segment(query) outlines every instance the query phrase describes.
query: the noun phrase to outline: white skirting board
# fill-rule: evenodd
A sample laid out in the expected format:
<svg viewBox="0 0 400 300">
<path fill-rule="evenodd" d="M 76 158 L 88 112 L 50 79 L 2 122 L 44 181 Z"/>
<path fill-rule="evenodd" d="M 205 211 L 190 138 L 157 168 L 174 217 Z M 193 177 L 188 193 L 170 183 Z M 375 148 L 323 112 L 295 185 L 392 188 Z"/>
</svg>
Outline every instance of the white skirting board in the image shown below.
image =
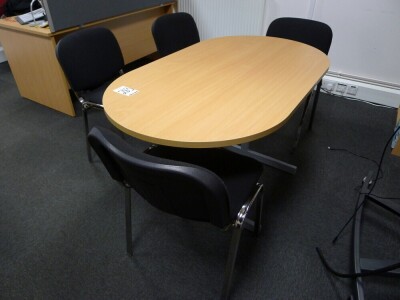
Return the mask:
<svg viewBox="0 0 400 300">
<path fill-rule="evenodd" d="M 7 61 L 7 59 L 5 55 L 3 47 L 0 46 L 0 63 Z"/>
<path fill-rule="evenodd" d="M 342 76 L 337 76 L 336 74 L 328 74 L 323 77 L 322 92 L 331 93 L 337 95 L 361 100 L 397 108 L 400 106 L 400 87 L 376 83 L 372 81 L 368 82 L 368 80 L 359 80 Z"/>
</svg>

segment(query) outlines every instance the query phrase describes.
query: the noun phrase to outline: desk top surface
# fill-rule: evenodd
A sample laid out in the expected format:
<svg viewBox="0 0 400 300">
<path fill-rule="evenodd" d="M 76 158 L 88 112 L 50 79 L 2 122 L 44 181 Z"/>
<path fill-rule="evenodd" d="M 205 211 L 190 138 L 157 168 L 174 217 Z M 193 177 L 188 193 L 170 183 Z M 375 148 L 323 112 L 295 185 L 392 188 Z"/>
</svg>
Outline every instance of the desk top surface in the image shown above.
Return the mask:
<svg viewBox="0 0 400 300">
<path fill-rule="evenodd" d="M 22 25 L 17 21 L 15 17 L 6 17 L 8 18 L 0 19 L 0 28 L 8 29 L 20 32 L 23 32 L 35 35 L 49 37 L 53 35 L 50 31 L 50 29 L 46 27 L 46 28 L 35 27 L 27 25 Z"/>
<path fill-rule="evenodd" d="M 261 36 L 239 36 L 212 39 L 201 42 L 125 74 L 113 82 L 104 93 L 103 102 L 106 115 L 115 126 L 127 134 L 149 142 L 164 145 L 189 148 L 220 147 L 244 143 L 260 138 L 280 128 L 293 113 L 304 98 L 327 71 L 329 67 L 329 61 L 326 55 L 317 49 L 304 44 L 284 39 Z M 139 91 L 131 96 L 119 95 L 113 90 L 125 86 Z"/>
<path fill-rule="evenodd" d="M 18 32 L 28 33 L 28 34 L 46 37 L 50 37 L 63 34 L 68 32 L 77 30 L 80 28 L 82 28 L 99 25 L 100 27 L 105 22 L 117 19 L 151 10 L 156 9 L 160 7 L 167 6 L 172 6 L 176 4 L 176 1 L 172 1 L 156 6 L 137 10 L 120 15 L 109 17 L 108 18 L 89 22 L 80 26 L 77 25 L 72 27 L 53 32 L 47 27 L 43 28 L 32 26 L 26 25 L 22 25 L 17 21 L 15 16 L 0 19 L 0 29 L 5 29 L 12 30 Z"/>
</svg>

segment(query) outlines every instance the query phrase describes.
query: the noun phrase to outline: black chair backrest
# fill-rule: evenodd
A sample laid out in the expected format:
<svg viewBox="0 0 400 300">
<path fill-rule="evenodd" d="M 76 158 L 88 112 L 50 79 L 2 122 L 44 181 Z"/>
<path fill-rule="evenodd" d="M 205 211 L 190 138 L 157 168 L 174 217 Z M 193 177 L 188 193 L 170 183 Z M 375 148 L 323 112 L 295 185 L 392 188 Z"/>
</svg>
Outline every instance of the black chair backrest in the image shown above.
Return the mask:
<svg viewBox="0 0 400 300">
<path fill-rule="evenodd" d="M 158 52 L 162 57 L 170 54 L 194 44 L 200 41 L 199 33 L 195 22 L 193 18 L 190 14 L 182 12 L 169 14 L 160 17 L 152 24 L 152 32 Z"/>
<path fill-rule="evenodd" d="M 328 54 L 331 45 L 332 39 L 333 34 L 331 28 L 327 24 L 317 21 L 308 19 L 284 17 L 285 18 L 279 18 L 274 20 L 269 26 L 266 34 L 267 36 L 284 38 L 300 42 L 314 47 L 320 50 L 326 54 Z"/>
<path fill-rule="evenodd" d="M 130 186 L 152 205 L 165 212 L 189 219 L 209 222 L 221 228 L 230 224 L 228 196 L 226 188 L 222 180 L 214 173 L 207 169 L 195 165 L 162 158 L 138 152 L 118 135 L 106 129 L 93 127 L 88 136 L 89 142 L 100 158 L 113 179 Z"/>
<path fill-rule="evenodd" d="M 58 43 L 56 47 L 56 55 L 61 66 L 72 88 L 76 92 L 94 89 L 108 81 L 112 80 L 119 75 L 119 71 L 123 68 L 124 62 L 122 53 L 118 43 L 114 35 L 109 29 L 100 27 L 93 27 L 79 30 L 71 33 L 62 38 Z"/>
</svg>

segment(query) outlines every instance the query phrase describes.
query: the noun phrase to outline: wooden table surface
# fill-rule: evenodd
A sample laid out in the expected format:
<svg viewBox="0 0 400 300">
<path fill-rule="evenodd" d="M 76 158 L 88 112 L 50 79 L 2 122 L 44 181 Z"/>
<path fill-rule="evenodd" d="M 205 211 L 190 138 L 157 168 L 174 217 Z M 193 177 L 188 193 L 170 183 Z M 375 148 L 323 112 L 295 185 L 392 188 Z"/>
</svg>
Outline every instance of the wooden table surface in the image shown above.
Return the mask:
<svg viewBox="0 0 400 300">
<path fill-rule="evenodd" d="M 125 74 L 113 82 L 104 93 L 103 102 L 106 115 L 115 126 L 127 134 L 152 143 L 171 146 L 191 148 L 221 147 L 249 142 L 267 135 L 281 127 L 290 117 L 304 98 L 330 67 L 328 57 L 319 50 L 304 44 L 284 39 L 261 36 L 237 36 L 206 40 Z M 122 85 L 139 91 L 130 96 L 118 94 L 114 90 Z"/>
</svg>

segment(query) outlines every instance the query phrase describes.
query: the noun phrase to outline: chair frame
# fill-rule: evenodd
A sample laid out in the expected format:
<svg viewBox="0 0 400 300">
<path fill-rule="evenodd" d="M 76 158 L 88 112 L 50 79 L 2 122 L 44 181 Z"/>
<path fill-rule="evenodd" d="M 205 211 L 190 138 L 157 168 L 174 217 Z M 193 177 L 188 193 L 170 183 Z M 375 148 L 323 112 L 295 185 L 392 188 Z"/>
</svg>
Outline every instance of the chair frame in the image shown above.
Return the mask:
<svg viewBox="0 0 400 300">
<path fill-rule="evenodd" d="M 267 30 L 266 36 L 268 36 L 284 38 L 300 42 L 316 48 L 328 55 L 329 50 L 332 42 L 332 38 L 333 34 L 331 28 L 327 24 L 314 20 L 301 18 L 285 17 L 278 18 L 271 22 Z M 322 78 L 316 85 L 316 91 L 312 90 L 308 95 L 304 106 L 301 118 L 296 135 L 296 139 L 293 145 L 293 151 L 297 146 L 300 140 L 304 119 L 312 97 L 313 103 L 308 127 L 308 131 L 312 129 L 315 113 L 319 98 L 320 91 L 322 84 Z M 318 40 L 316 39 L 310 39 L 310 32 L 323 36 L 324 38 Z M 303 34 L 296 33 L 296 28 L 299 27 Z M 282 32 L 279 28 L 286 28 Z M 311 27 L 317 28 L 317 30 L 311 29 Z M 290 28 L 290 30 L 286 29 Z"/>
<path fill-rule="evenodd" d="M 125 225 L 126 249 L 129 256 L 133 257 L 132 226 L 132 205 L 131 188 L 137 190 L 143 197 L 162 211 L 176 215 L 191 220 L 196 220 L 200 222 L 208 222 L 225 231 L 226 230 L 233 229 L 224 276 L 221 299 L 229 299 L 234 271 L 241 235 L 243 228 L 250 229 L 256 236 L 261 228 L 261 221 L 263 202 L 263 185 L 258 182 L 262 172 L 262 165 L 257 162 L 222 149 L 210 152 L 210 156 L 216 153 L 233 157 L 232 162 L 239 163 L 238 168 L 234 168 L 230 174 L 241 174 L 244 167 L 249 166 L 249 181 L 243 176 L 244 193 L 237 197 L 230 193 L 229 185 L 234 183 L 220 171 L 226 169 L 226 163 L 216 165 L 216 169 L 213 171 L 212 165 L 208 165 L 208 160 L 203 161 L 204 152 L 194 152 L 195 156 L 184 157 L 187 151 L 171 148 L 152 146 L 140 154 L 127 143 L 122 141 L 116 134 L 109 130 L 101 130 L 95 127 L 89 132 L 88 140 L 102 161 L 112 179 L 116 180 L 124 188 L 125 200 Z M 162 204 L 165 197 L 164 193 L 147 194 L 146 189 L 152 189 L 159 184 L 168 186 L 174 192 L 166 191 L 166 195 L 173 198 L 177 197 L 177 202 L 181 201 L 179 191 L 180 187 L 184 193 L 185 204 L 192 195 L 194 190 L 199 192 L 199 201 L 205 201 L 205 206 L 194 206 L 202 212 L 198 215 L 189 212 L 189 216 L 179 210 L 171 209 L 166 205 Z M 253 206 L 255 210 L 254 222 L 249 221 L 248 214 Z M 173 181 L 168 182 L 164 174 L 171 174 Z M 222 157 L 211 157 L 210 163 L 215 159 L 219 161 Z M 153 199 L 160 199 L 161 203 L 155 203 Z M 156 169 L 161 174 L 154 173 Z M 189 189 L 181 185 L 187 185 Z M 240 182 L 235 182 L 236 186 Z"/>
<path fill-rule="evenodd" d="M 86 148 L 88 159 L 91 164 L 93 161 L 93 159 L 91 147 L 87 138 L 89 131 L 88 111 L 93 108 L 99 110 L 104 111 L 104 105 L 95 103 L 85 100 L 82 96 L 78 95 L 74 90 L 74 93 L 78 100 L 81 104 L 82 110 L 85 134 Z M 124 74 L 124 72 L 122 69 L 118 72 L 120 76 Z M 123 135 L 122 133 L 122 137 L 124 137 Z"/>
<path fill-rule="evenodd" d="M 242 232 L 248 212 L 256 201 L 256 218 L 253 229 L 254 234 L 258 235 L 258 234 L 261 229 L 261 224 L 263 201 L 263 185 L 257 182 L 257 187 L 255 192 L 251 198 L 243 205 L 238 214 L 236 219 L 232 225 L 233 231 L 226 265 L 225 270 L 223 287 L 221 296 L 221 300 L 229 299 L 232 283 L 234 267 L 235 267 L 237 255 L 238 250 Z"/>
<path fill-rule="evenodd" d="M 64 38 L 63 38 L 57 43 L 55 50 L 58 61 L 71 87 L 72 92 L 81 104 L 84 124 L 84 129 L 86 144 L 86 149 L 89 162 L 93 162 L 91 148 L 87 138 L 89 131 L 88 110 L 93 108 L 99 110 L 104 110 L 103 104 L 93 102 L 81 95 L 81 93 L 88 89 L 88 84 L 78 84 L 79 80 L 76 79 L 76 73 L 72 67 L 71 60 L 67 58 L 68 53 L 72 52 L 67 50 L 69 48 L 76 48 L 76 45 L 87 39 L 95 39 L 97 44 L 97 39 L 99 39 L 100 34 L 108 39 L 108 41 L 111 47 L 105 47 L 106 51 L 105 55 L 109 55 L 112 48 L 113 60 L 117 64 L 112 68 L 115 76 L 120 76 L 124 73 L 123 69 L 124 65 L 124 60 L 123 55 L 114 34 L 110 29 L 102 27 L 90 27 L 72 33 L 66 36 L 65 38 L 69 39 L 68 42 L 63 42 Z M 108 66 L 108 74 L 100 73 L 107 79 L 101 84 L 105 84 L 107 81 L 112 79 L 110 66 Z M 79 48 L 75 51 L 72 51 L 75 56 L 84 51 L 85 50 Z M 77 38 L 71 39 L 72 35 L 77 35 Z M 88 77 L 90 77 L 87 72 L 82 72 Z M 91 90 L 94 90 L 103 85 L 100 85 Z M 88 34 L 91 30 L 92 34 Z M 63 46 L 63 50 L 59 48 Z M 82 31 L 87 31 L 82 34 Z M 119 53 L 117 56 L 117 50 Z"/>
<path fill-rule="evenodd" d="M 297 148 L 299 142 L 301 137 L 301 134 L 305 117 L 306 113 L 308 109 L 311 98 L 312 98 L 312 106 L 309 124 L 308 129 L 309 131 L 312 130 L 312 127 L 315 113 L 319 98 L 320 91 L 322 84 L 322 78 L 317 84 L 315 90 L 313 89 L 308 95 L 306 99 L 302 113 L 301 119 L 297 129 L 296 135 L 296 139 L 293 145 L 293 149 Z"/>
<path fill-rule="evenodd" d="M 246 228 L 245 224 L 249 210 L 256 204 L 256 219 L 252 227 L 252 230 L 257 236 L 261 229 L 261 225 L 263 202 L 264 195 L 263 184 L 257 183 L 256 188 L 252 196 L 243 204 L 234 221 L 226 227 L 226 230 L 232 229 L 232 233 L 224 275 L 223 286 L 220 299 L 225 300 L 229 299 L 232 286 L 232 280 L 242 233 L 243 229 Z M 131 257 L 133 256 L 132 229 L 132 206 L 131 191 L 132 187 L 124 181 L 123 186 L 125 197 L 125 215 L 126 237 L 126 247 L 128 255 Z"/>
</svg>

